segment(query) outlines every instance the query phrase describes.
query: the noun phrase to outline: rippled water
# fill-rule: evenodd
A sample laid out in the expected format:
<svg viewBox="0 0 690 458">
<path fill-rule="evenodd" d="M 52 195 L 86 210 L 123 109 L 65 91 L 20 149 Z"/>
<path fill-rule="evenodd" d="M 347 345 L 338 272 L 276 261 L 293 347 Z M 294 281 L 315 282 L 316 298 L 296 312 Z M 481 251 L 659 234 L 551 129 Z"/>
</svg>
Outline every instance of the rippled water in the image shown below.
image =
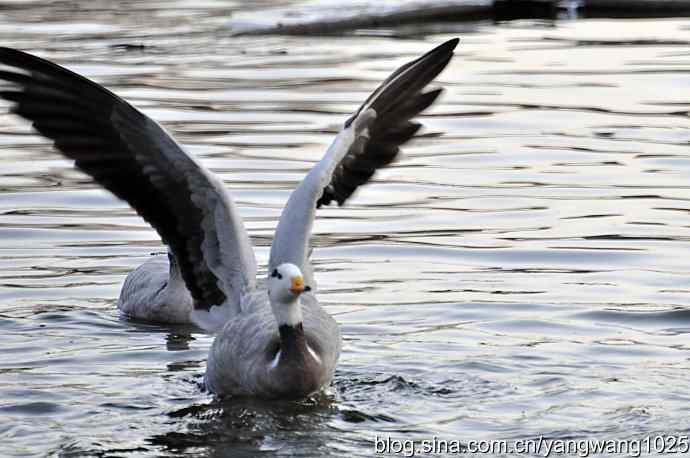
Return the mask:
<svg viewBox="0 0 690 458">
<path fill-rule="evenodd" d="M 178 1 L 164 4 L 128 2 L 115 11 L 109 2 L 73 3 L 14 2 L 0 12 L 0 42 L 47 56 L 102 82 L 160 121 L 222 178 L 235 195 L 264 268 L 274 225 L 288 193 L 321 155 L 342 121 L 393 68 L 454 35 L 462 38 L 455 59 L 440 79 L 447 94 L 424 118 L 426 133 L 405 150 L 405 156 L 344 207 L 321 210 L 315 228 L 315 259 L 321 299 L 341 325 L 346 344 L 330 395 L 304 403 L 219 402 L 200 389 L 210 337 L 192 329 L 133 323 L 118 316 L 114 304 L 125 274 L 162 247 L 155 233 L 126 206 L 77 173 L 21 121 L 4 113 L 0 117 L 0 334 L 0 448 L 2 456 L 373 456 L 374 437 L 459 439 L 596 438 L 639 439 L 654 433 L 689 433 L 690 305 L 690 29 L 686 20 L 594 20 L 430 25 L 329 37 L 230 37 L 222 28 L 235 3 Z"/>
</svg>

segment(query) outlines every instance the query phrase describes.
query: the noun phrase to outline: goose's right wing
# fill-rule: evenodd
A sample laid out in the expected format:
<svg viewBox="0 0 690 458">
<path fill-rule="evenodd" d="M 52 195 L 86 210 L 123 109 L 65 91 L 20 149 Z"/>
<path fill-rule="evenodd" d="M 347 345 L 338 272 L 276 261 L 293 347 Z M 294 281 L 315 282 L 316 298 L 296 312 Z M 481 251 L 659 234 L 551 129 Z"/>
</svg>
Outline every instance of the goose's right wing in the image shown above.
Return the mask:
<svg viewBox="0 0 690 458">
<path fill-rule="evenodd" d="M 281 215 L 271 250 L 269 262 L 269 271 L 286 261 L 298 265 L 309 278 L 311 270 L 307 260 L 312 223 L 317 208 L 335 201 L 341 206 L 359 186 L 367 183 L 378 169 L 392 162 L 398 155 L 400 146 L 413 137 L 422 125 L 410 120 L 430 106 L 441 93 L 440 89 L 423 92 L 424 88 L 448 65 L 459 39 L 452 39 L 435 48 L 424 55 L 402 66 L 387 78 L 368 98 L 346 123 L 330 147 L 322 160 L 313 167 L 299 186 L 291 195 Z"/>
<path fill-rule="evenodd" d="M 66 157 L 75 160 L 76 166 L 118 197 L 126 201 L 155 228 L 176 258 L 186 285 L 194 300 L 196 309 L 209 310 L 213 305 L 231 304 L 231 308 L 239 307 L 239 297 L 243 291 L 254 286 L 256 269 L 253 251 L 239 215 L 221 183 L 189 156 L 159 125 L 122 99 L 101 86 L 73 72 L 48 61 L 14 49 L 0 47 L 0 64 L 12 68 L 0 71 L 0 79 L 11 84 L 0 92 L 1 97 L 14 103 L 13 112 L 31 121 L 37 131 L 54 142 L 56 148 Z"/>
</svg>

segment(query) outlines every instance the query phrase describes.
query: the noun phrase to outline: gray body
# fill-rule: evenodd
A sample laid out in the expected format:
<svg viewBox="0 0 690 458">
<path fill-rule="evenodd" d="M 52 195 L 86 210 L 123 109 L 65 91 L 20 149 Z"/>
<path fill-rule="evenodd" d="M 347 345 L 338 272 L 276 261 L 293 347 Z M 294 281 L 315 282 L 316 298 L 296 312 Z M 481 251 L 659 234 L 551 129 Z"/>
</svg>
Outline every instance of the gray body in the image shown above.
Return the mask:
<svg viewBox="0 0 690 458">
<path fill-rule="evenodd" d="M 156 255 L 128 274 L 123 284 L 117 303 L 117 308 L 130 317 L 145 321 L 156 322 L 164 322 L 176 324 L 190 324 L 190 314 L 193 309 L 193 299 L 183 282 L 178 269 L 170 269 L 169 256 L 163 255 Z"/>
<path fill-rule="evenodd" d="M 303 352 L 296 358 L 276 357 L 281 348 L 281 341 L 276 320 L 270 307 L 266 291 L 257 291 L 245 297 L 240 314 L 228 322 L 212 344 L 206 371 L 206 382 L 209 389 L 220 395 L 240 395 L 270 398 L 296 398 L 305 396 L 329 384 L 332 378 L 341 349 L 341 341 L 339 328 L 335 320 L 320 307 L 313 294 L 308 293 L 301 295 L 301 305 L 306 343 L 312 351 Z"/>
</svg>

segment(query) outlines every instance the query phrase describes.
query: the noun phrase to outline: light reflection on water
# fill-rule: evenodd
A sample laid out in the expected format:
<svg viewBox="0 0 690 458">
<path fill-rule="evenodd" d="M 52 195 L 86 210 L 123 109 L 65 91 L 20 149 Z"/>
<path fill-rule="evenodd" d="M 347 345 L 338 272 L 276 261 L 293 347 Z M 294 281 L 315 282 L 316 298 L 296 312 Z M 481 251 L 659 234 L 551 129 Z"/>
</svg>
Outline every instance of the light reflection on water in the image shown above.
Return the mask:
<svg viewBox="0 0 690 458">
<path fill-rule="evenodd" d="M 331 394 L 305 403 L 219 402 L 200 389 L 210 337 L 188 328 L 172 328 L 126 322 L 118 317 L 113 305 L 125 274 L 162 246 L 154 232 L 122 203 L 102 191 L 60 159 L 20 121 L 7 115 L 0 116 L 0 140 L 5 162 L 0 174 L 0 326 L 0 432 L 5 454 L 133 456 L 371 456 L 374 434 L 459 439 L 547 437 L 636 438 L 655 432 L 688 432 L 688 333 L 690 329 L 690 230 L 688 84 L 690 31 L 683 20 L 583 20 L 550 24 L 526 21 L 505 24 L 445 25 L 442 33 L 393 37 L 229 37 L 218 31 L 226 13 L 221 2 L 144 6 L 122 12 L 97 3 L 75 14 L 59 4 L 39 3 L 8 9 L 0 25 L 3 44 L 41 53 L 103 82 L 160 121 L 222 178 L 235 195 L 257 249 L 260 264 L 265 265 L 273 227 L 288 193 L 323 152 L 342 121 L 395 66 L 462 31 L 456 59 L 440 78 L 447 91 L 425 118 L 426 135 L 407 148 L 401 162 L 382 173 L 346 207 L 320 210 L 314 238 L 320 297 L 341 324 L 346 344 Z"/>
</svg>

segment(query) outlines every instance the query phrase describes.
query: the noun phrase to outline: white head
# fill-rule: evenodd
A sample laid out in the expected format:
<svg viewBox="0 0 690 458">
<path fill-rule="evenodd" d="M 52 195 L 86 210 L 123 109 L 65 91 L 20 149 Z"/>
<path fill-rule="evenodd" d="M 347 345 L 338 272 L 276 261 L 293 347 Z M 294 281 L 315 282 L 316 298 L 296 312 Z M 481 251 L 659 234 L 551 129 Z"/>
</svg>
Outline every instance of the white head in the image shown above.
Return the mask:
<svg viewBox="0 0 690 458">
<path fill-rule="evenodd" d="M 299 301 L 299 297 L 303 292 L 312 290 L 310 287 L 305 285 L 303 276 L 301 270 L 296 265 L 289 263 L 283 263 L 269 273 L 268 282 L 268 291 L 270 304 L 279 326 L 284 325 L 294 326 L 302 322 L 301 306 Z"/>
</svg>

